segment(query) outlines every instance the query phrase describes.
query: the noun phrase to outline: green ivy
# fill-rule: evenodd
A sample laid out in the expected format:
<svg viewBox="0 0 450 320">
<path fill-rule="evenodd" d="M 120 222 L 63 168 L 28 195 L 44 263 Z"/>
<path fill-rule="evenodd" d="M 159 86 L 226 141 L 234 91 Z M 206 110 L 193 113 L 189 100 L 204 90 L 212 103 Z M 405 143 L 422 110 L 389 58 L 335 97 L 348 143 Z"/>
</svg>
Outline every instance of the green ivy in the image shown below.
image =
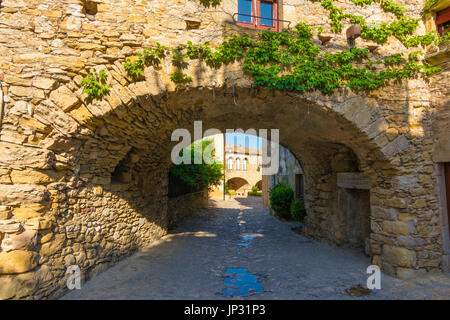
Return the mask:
<svg viewBox="0 0 450 320">
<path fill-rule="evenodd" d="M 223 164 L 212 161 L 210 163 L 203 158 L 204 153 L 208 150 L 211 152 L 211 156 L 214 157 L 215 150 L 214 146 L 211 148 L 213 144 L 213 140 L 201 140 L 195 142 L 181 151 L 180 156 L 185 152 L 190 152 L 191 159 L 191 164 L 182 163 L 177 165 L 173 164 L 169 171 L 169 195 L 180 195 L 180 193 L 186 193 L 210 190 L 214 187 L 219 185 L 223 180 Z M 194 160 L 199 156 L 202 160 L 200 164 L 195 164 Z M 199 149 L 203 151 L 200 153 L 196 153 Z"/>
<path fill-rule="evenodd" d="M 204 61 L 210 68 L 219 68 L 232 62 L 242 60 L 244 72 L 253 77 L 255 87 L 265 87 L 271 89 L 280 89 L 300 91 L 306 91 L 319 90 L 326 94 L 331 93 L 339 87 L 346 86 L 355 90 L 373 90 L 385 85 L 391 80 L 397 80 L 421 76 L 426 77 L 440 68 L 419 63 L 415 57 L 404 58 L 398 54 L 388 57 L 382 61 L 372 61 L 369 56 L 369 50 L 357 48 L 346 49 L 336 53 L 321 53 L 319 47 L 312 40 L 312 29 L 305 24 L 300 23 L 294 30 L 280 32 L 264 31 L 260 32 L 258 40 L 251 40 L 247 35 L 230 37 L 220 44 L 213 50 L 209 47 L 209 43 L 199 44 L 188 42 L 186 46 L 179 46 L 172 51 L 172 64 L 183 70 L 189 65 L 187 59 Z M 170 75 L 173 82 L 184 84 L 192 81 L 191 77 L 181 72 L 176 72 Z M 384 63 L 386 68 L 381 70 L 374 68 L 374 64 Z"/>
<path fill-rule="evenodd" d="M 201 4 L 205 6 L 205 7 L 209 7 L 213 6 L 214 7 L 218 6 L 221 2 L 221 0 L 199 0 Z"/>
<path fill-rule="evenodd" d="M 173 82 L 177 84 L 186 84 L 192 82 L 192 77 L 188 76 L 187 74 L 178 72 L 175 72 L 171 74 L 170 77 Z"/>
<path fill-rule="evenodd" d="M 137 53 L 137 57 L 133 60 L 129 58 L 125 61 L 124 67 L 127 72 L 129 76 L 136 80 L 142 78 L 145 67 L 152 66 L 156 67 L 160 65 L 161 60 L 165 58 L 169 49 L 168 48 L 157 43 L 156 48 L 150 48 L 144 49 L 143 53 Z"/>
<path fill-rule="evenodd" d="M 425 3 L 424 8 L 424 13 L 429 14 L 431 13 L 431 9 L 440 1 L 438 0 L 429 0 Z"/>
<path fill-rule="evenodd" d="M 248 35 L 230 36 L 212 50 L 209 42 L 194 44 L 190 41 L 183 45 L 170 49 L 157 43 L 155 47 L 148 48 L 137 54 L 134 59 L 127 58 L 124 66 L 129 76 L 135 80 L 143 79 L 145 67 L 158 67 L 164 58 L 170 58 L 172 65 L 177 69 L 169 76 L 175 84 L 189 84 L 193 79 L 182 71 L 189 66 L 189 60 L 200 60 L 214 70 L 237 61 L 242 61 L 244 72 L 253 78 L 255 87 L 265 87 L 271 89 L 295 90 L 300 92 L 318 90 L 326 94 L 331 93 L 339 87 L 346 86 L 355 90 L 371 91 L 386 85 L 389 81 L 420 77 L 426 77 L 441 69 L 419 61 L 418 56 L 422 52 L 414 52 L 406 58 L 397 53 L 382 60 L 372 60 L 367 49 L 353 48 L 334 53 L 322 53 L 312 39 L 312 29 L 304 23 L 298 23 L 294 29 L 280 32 L 261 31 L 257 40 L 250 39 Z M 331 28 L 334 32 L 342 32 L 344 19 L 361 25 L 361 37 L 383 44 L 390 36 L 394 36 L 408 47 L 422 46 L 434 43 L 438 44 L 449 40 L 448 32 L 442 39 L 435 33 L 424 35 L 412 35 L 420 20 L 404 17 L 405 8 L 390 0 L 351 0 L 354 4 L 362 6 L 378 3 L 384 11 L 393 13 L 397 19 L 390 23 L 368 24 L 363 17 L 347 14 L 333 4 L 333 0 L 311 0 L 320 2 L 322 6 L 330 12 Z M 91 100 L 100 98 L 110 90 L 106 83 L 106 74 L 101 71 L 99 75 L 91 73 L 82 83 Z M 219 5 L 220 0 L 199 1 L 204 5 L 209 6 Z M 319 34 L 324 30 L 319 27 Z M 382 68 L 374 66 L 383 64 Z"/>
<path fill-rule="evenodd" d="M 444 31 L 443 37 L 439 39 L 439 44 L 448 44 L 450 41 L 450 30 L 445 32 Z"/>
<path fill-rule="evenodd" d="M 110 88 L 107 83 L 107 76 L 105 70 L 100 70 L 98 73 L 94 67 L 90 73 L 89 73 L 87 77 L 82 80 L 81 84 L 84 88 L 82 92 L 83 94 L 87 94 L 86 102 L 89 103 L 95 100 L 100 100 L 106 95 L 110 92 Z"/>
<path fill-rule="evenodd" d="M 437 45 L 438 45 L 440 41 L 439 35 L 436 33 L 428 33 L 430 34 L 422 35 L 416 35 L 411 37 L 403 43 L 407 47 L 415 47 L 419 45 L 425 46 L 433 43 Z"/>
</svg>

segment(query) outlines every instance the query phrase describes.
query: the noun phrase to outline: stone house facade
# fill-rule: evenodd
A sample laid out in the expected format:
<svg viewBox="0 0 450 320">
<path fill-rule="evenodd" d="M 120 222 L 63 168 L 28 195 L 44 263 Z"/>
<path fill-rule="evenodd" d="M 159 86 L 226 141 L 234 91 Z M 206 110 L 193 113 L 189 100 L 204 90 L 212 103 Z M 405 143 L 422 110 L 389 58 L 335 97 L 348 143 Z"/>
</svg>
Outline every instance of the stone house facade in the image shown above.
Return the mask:
<svg viewBox="0 0 450 320">
<path fill-rule="evenodd" d="M 224 168 L 225 181 L 228 185 L 229 189 L 235 191 L 238 196 L 246 196 L 253 186 L 259 186 L 260 190 L 262 187 L 262 172 L 261 168 L 262 160 L 262 152 L 259 150 L 235 144 L 226 144 L 224 149 L 224 134 L 217 134 L 206 138 L 207 139 L 212 139 L 215 146 L 215 158 L 218 163 L 225 163 Z M 224 193 L 223 182 L 210 192 L 210 196 L 221 198 L 223 198 Z M 225 151 L 225 158 L 223 155 Z"/>
</svg>

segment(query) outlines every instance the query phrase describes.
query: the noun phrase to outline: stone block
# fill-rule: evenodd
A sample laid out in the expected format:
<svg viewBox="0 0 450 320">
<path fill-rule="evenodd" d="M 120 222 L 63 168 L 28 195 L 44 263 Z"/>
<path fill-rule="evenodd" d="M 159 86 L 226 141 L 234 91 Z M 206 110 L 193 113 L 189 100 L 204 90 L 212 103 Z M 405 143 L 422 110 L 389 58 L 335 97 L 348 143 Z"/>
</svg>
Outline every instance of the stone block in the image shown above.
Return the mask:
<svg viewBox="0 0 450 320">
<path fill-rule="evenodd" d="M 412 232 L 411 228 L 409 224 L 401 221 L 383 221 L 382 226 L 383 224 L 383 231 L 387 232 L 388 233 L 398 235 L 408 235 Z"/>
<path fill-rule="evenodd" d="M 17 220 L 26 220 L 28 219 L 42 216 L 47 208 L 47 206 L 42 204 L 25 204 L 18 207 L 13 210 L 14 215 Z"/>
<path fill-rule="evenodd" d="M 10 175 L 11 181 L 15 184 L 47 184 L 55 182 L 56 173 L 52 171 L 43 172 L 34 170 L 13 170 Z"/>
<path fill-rule="evenodd" d="M 407 138 L 403 135 L 398 137 L 385 146 L 381 150 L 383 153 L 388 159 L 391 158 L 405 150 L 409 147 L 409 143 Z"/>
<path fill-rule="evenodd" d="M 401 267 L 410 268 L 414 267 L 416 262 L 416 255 L 414 251 L 403 248 L 388 245 L 384 245 L 382 253 L 383 261 L 385 261 L 392 265 Z"/>
<path fill-rule="evenodd" d="M 10 207 L 6 206 L 0 206 L 0 220 L 6 220 L 10 218 L 11 218 L 12 215 Z"/>
<path fill-rule="evenodd" d="M 37 232 L 34 230 L 25 230 L 24 232 L 17 234 L 11 234 L 6 236 L 1 243 L 1 247 L 3 251 L 7 252 L 15 250 L 32 250 L 36 247 L 37 243 Z"/>
<path fill-rule="evenodd" d="M 0 253 L 0 274 L 15 274 L 24 273 L 29 271 L 33 269 L 38 265 L 38 261 L 39 255 L 35 252 L 20 250 L 15 251 L 7 252 Z"/>
<path fill-rule="evenodd" d="M 77 96 L 69 89 L 65 86 L 62 86 L 55 90 L 50 94 L 50 99 L 59 107 L 64 111 L 67 111 L 81 104 L 81 102 Z"/>
<path fill-rule="evenodd" d="M 337 181 L 338 187 L 350 189 L 359 189 L 366 190 L 370 189 L 371 185 L 370 176 L 367 175 L 362 173 L 354 172 L 343 172 L 341 173 L 337 173 Z"/>
<path fill-rule="evenodd" d="M 64 234 L 57 234 L 53 240 L 42 245 L 39 253 L 40 253 L 41 256 L 50 256 L 57 252 L 58 251 L 64 246 L 66 239 L 66 238 Z"/>
<path fill-rule="evenodd" d="M 32 218 L 26 221 L 25 224 L 26 227 L 33 230 L 43 230 L 50 229 L 52 226 L 52 222 L 44 218 L 40 217 L 35 217 L 37 218 Z"/>
<path fill-rule="evenodd" d="M 405 199 L 394 197 L 395 198 L 385 200 L 385 204 L 390 207 L 397 208 L 403 208 L 401 209 L 407 208 L 407 202 Z"/>
<path fill-rule="evenodd" d="M 0 232 L 7 233 L 14 233 L 18 232 L 23 229 L 22 228 L 20 223 L 18 223 L 18 221 L 14 219 L 9 219 L 11 220 L 0 220 Z"/>
<path fill-rule="evenodd" d="M 4 142 L 0 142 L 0 150 L 5 151 L 0 153 L 0 164 L 4 164 L 8 165 L 12 167 L 24 167 L 40 169 L 46 169 L 50 168 L 53 164 L 55 160 L 55 156 L 53 152 L 49 150 L 45 150 L 9 143 Z"/>
</svg>

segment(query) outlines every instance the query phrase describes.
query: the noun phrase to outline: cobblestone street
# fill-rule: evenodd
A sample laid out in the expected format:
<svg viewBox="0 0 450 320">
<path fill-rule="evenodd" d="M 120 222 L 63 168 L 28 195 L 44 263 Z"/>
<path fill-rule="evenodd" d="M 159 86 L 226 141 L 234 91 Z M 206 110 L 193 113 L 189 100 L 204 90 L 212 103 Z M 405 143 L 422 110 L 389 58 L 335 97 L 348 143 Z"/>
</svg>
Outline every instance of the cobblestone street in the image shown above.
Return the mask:
<svg viewBox="0 0 450 320">
<path fill-rule="evenodd" d="M 356 297 L 348 295 L 345 290 L 360 285 L 365 286 L 367 277 L 366 269 L 370 264 L 369 259 L 360 250 L 336 247 L 310 240 L 290 230 L 298 223 L 280 221 L 270 215 L 267 208 L 263 207 L 260 198 L 250 197 L 224 201 L 211 199 L 209 207 L 194 217 L 185 221 L 154 245 L 131 256 L 86 283 L 82 283 L 82 289 L 72 291 L 61 299 L 333 299 L 450 299 L 450 274 L 435 274 L 407 281 L 381 274 L 381 290 L 375 290 L 366 296 Z M 239 291 L 240 286 L 239 273 L 244 271 L 253 276 L 242 277 L 245 291 Z M 250 294 L 241 296 L 242 292 Z"/>
</svg>

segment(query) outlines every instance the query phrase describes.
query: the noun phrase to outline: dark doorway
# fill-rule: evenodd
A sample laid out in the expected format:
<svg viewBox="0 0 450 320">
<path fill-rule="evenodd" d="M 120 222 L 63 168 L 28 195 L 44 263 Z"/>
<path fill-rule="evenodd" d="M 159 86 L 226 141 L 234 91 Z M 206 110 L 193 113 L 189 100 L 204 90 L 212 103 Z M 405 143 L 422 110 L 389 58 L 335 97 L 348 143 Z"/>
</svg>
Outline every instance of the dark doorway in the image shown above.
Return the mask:
<svg viewBox="0 0 450 320">
<path fill-rule="evenodd" d="M 296 198 L 303 200 L 304 200 L 304 178 L 302 174 L 296 174 L 295 177 L 295 194 Z"/>
<path fill-rule="evenodd" d="M 365 190 L 355 189 L 339 188 L 339 200 L 338 202 L 341 225 L 343 228 L 344 242 L 353 247 L 363 248 L 367 255 L 368 242 L 370 237 L 371 228 L 370 227 L 370 190 Z"/>
</svg>

